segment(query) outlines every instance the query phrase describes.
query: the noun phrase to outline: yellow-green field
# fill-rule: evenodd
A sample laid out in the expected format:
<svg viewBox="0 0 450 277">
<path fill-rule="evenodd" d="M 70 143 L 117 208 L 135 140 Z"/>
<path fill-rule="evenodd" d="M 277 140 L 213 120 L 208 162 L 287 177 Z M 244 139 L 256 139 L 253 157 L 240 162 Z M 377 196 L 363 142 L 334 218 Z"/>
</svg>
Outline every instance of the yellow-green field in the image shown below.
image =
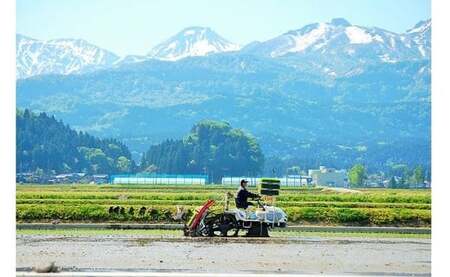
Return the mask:
<svg viewBox="0 0 450 277">
<path fill-rule="evenodd" d="M 58 219 L 64 222 L 173 222 L 172 218 L 177 206 L 186 208 L 191 215 L 193 210 L 209 199 L 217 200 L 216 209 L 223 209 L 225 192 L 236 192 L 236 187 L 213 185 L 197 186 L 165 185 L 150 186 L 136 185 L 16 185 L 16 217 L 18 222 L 47 222 Z M 320 188 L 285 188 L 280 191 L 280 195 L 276 200 L 275 204 L 287 211 L 289 223 L 325 225 L 382 226 L 414 226 L 429 227 L 431 223 L 431 190 L 423 190 L 362 189 L 359 193 L 343 192 Z M 115 207 L 117 212 L 112 212 Z"/>
</svg>

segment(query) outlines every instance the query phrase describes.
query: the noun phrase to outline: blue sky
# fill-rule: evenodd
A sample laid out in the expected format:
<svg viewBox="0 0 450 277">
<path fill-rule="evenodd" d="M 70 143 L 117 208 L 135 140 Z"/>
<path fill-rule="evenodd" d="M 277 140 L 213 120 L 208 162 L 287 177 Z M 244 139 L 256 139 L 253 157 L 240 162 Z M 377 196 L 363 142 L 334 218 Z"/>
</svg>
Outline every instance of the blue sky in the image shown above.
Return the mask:
<svg viewBox="0 0 450 277">
<path fill-rule="evenodd" d="M 375 26 L 402 33 L 421 20 L 431 18 L 431 7 L 430 0 L 288 0 L 230 0 L 222 1 L 192 0 L 188 1 L 176 0 L 29 0 L 16 0 L 16 32 L 39 39 L 70 38 L 82 38 L 120 55 L 133 54 L 146 54 L 154 46 L 188 26 L 208 26 L 227 39 L 235 43 L 244 44 L 256 40 L 266 40 L 293 29 L 297 29 L 307 24 L 315 22 L 327 22 L 336 17 L 344 17 L 354 25 Z"/>
</svg>

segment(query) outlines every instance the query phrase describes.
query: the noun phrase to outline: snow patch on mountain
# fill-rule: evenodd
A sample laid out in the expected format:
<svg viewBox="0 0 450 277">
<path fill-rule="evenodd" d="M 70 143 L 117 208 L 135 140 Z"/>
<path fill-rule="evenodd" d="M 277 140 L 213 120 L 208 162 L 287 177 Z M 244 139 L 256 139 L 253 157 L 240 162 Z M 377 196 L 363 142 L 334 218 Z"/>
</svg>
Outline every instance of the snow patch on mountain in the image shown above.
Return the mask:
<svg viewBox="0 0 450 277">
<path fill-rule="evenodd" d="M 318 27 L 307 33 L 303 35 L 299 36 L 294 36 L 292 37 L 295 42 L 295 44 L 293 48 L 289 49 L 288 53 L 289 52 L 300 52 L 304 50 L 322 38 L 327 31 L 328 27 L 326 24 L 320 23 Z"/>
<path fill-rule="evenodd" d="M 431 20 L 423 21 L 410 30 L 402 34 L 396 33 L 376 27 L 367 27 L 354 25 L 342 18 L 337 18 L 325 23 L 312 23 L 297 30 L 293 30 L 269 40 L 259 43 L 254 43 L 243 48 L 243 53 L 252 54 L 281 59 L 293 66 L 320 73 L 323 67 L 330 68 L 329 72 L 334 72 L 338 75 L 344 76 L 349 72 L 355 72 L 363 65 L 382 63 L 396 63 L 402 61 L 413 61 L 425 59 L 430 59 L 431 46 L 430 41 Z"/>
<path fill-rule="evenodd" d="M 421 53 L 422 57 L 425 57 L 426 56 L 426 52 L 423 45 L 419 45 L 418 48 L 419 52 Z"/>
<path fill-rule="evenodd" d="M 388 63 L 394 63 L 398 61 L 394 59 L 393 59 L 388 55 L 390 54 L 384 54 L 379 56 L 381 60 L 382 61 Z"/>
<path fill-rule="evenodd" d="M 427 20 L 425 21 L 421 21 L 418 23 L 411 29 L 406 32 L 407 34 L 420 33 L 426 32 L 427 30 L 431 28 L 431 20 Z"/>
<path fill-rule="evenodd" d="M 18 34 L 16 37 L 16 74 L 18 79 L 44 74 L 62 74 L 64 75 L 76 73 L 81 73 L 100 68 L 107 67 L 113 64 L 118 58 L 115 54 L 91 44 L 84 40 L 78 39 L 60 39 L 44 41 L 31 38 Z"/>
<path fill-rule="evenodd" d="M 372 36 L 363 29 L 359 27 L 354 26 L 350 26 L 345 29 L 345 32 L 351 44 L 366 44 L 372 42 L 373 40 Z M 380 38 L 382 37 L 377 36 Z"/>
<path fill-rule="evenodd" d="M 426 21 L 422 21 L 418 23 L 411 29 L 406 32 L 406 37 L 412 42 L 410 42 L 417 50 L 423 58 L 430 58 L 431 54 L 431 19 Z"/>
<path fill-rule="evenodd" d="M 162 43 L 154 47 L 148 56 L 155 59 L 174 61 L 188 57 L 199 56 L 205 56 L 211 54 L 224 52 L 237 51 L 241 48 L 239 45 L 230 42 L 219 35 L 209 28 L 201 27 L 188 27 Z"/>
</svg>

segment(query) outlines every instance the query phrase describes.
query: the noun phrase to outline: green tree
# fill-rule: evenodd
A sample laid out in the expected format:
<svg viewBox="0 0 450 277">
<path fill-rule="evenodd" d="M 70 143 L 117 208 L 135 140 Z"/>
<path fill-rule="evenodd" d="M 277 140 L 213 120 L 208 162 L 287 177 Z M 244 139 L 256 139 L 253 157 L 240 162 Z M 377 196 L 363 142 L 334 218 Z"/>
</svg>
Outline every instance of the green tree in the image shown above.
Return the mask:
<svg viewBox="0 0 450 277">
<path fill-rule="evenodd" d="M 425 179 L 424 175 L 425 176 L 423 167 L 419 165 L 414 170 L 413 176 L 415 184 L 423 184 L 423 183 Z"/>
<path fill-rule="evenodd" d="M 196 174 L 207 174 L 211 176 L 214 182 L 218 182 L 224 175 L 256 175 L 262 171 L 264 163 L 264 157 L 257 141 L 254 137 L 240 129 L 232 128 L 229 123 L 220 121 L 205 120 L 198 123 L 193 126 L 190 133 L 182 140 L 167 140 L 158 145 L 153 145 L 143 156 L 141 162 L 141 170 L 146 171 L 151 166 L 156 169 L 161 173 Z"/>
<path fill-rule="evenodd" d="M 78 132 L 72 129 L 67 125 L 44 113 L 37 114 L 33 113 L 28 110 L 17 110 L 16 115 L 16 166 L 18 172 L 31 172 L 39 168 L 47 172 L 52 172 L 57 173 L 68 172 L 105 173 L 109 174 L 117 172 L 122 172 L 125 166 L 130 171 L 135 170 L 135 165 L 131 158 L 131 154 L 127 147 L 122 143 L 114 139 L 100 139 L 83 132 Z M 124 164 L 124 159 L 122 158 L 120 163 L 115 163 L 119 157 L 125 157 L 132 164 Z"/>
<path fill-rule="evenodd" d="M 355 164 L 350 170 L 348 174 L 349 180 L 350 185 L 354 187 L 359 187 L 363 185 L 364 181 L 366 178 L 366 171 L 365 167 L 361 164 Z"/>
<path fill-rule="evenodd" d="M 411 174 L 410 170 L 406 164 L 393 164 L 391 165 L 390 166 L 390 175 L 402 177 L 402 178 L 407 179 Z"/>
<path fill-rule="evenodd" d="M 392 176 L 389 182 L 389 188 L 397 188 L 398 186 L 397 181 L 396 181 L 394 176 Z"/>
<path fill-rule="evenodd" d="M 44 170 L 40 168 L 37 168 L 34 173 L 37 177 L 43 177 L 44 175 Z"/>
<path fill-rule="evenodd" d="M 397 184 L 397 188 L 407 188 L 409 187 L 408 182 L 409 181 L 405 178 L 401 177 L 398 182 Z"/>
<path fill-rule="evenodd" d="M 116 165 L 115 165 L 117 170 L 122 173 L 127 173 L 131 172 L 132 168 L 132 164 L 130 160 L 127 158 L 123 156 L 120 156 L 116 161 Z"/>
<path fill-rule="evenodd" d="M 109 172 L 110 166 L 110 160 L 108 160 L 108 158 L 102 150 L 98 148 L 93 148 L 83 147 L 82 146 L 81 151 L 84 155 L 85 159 L 90 162 L 93 173 L 102 173 Z"/>
</svg>

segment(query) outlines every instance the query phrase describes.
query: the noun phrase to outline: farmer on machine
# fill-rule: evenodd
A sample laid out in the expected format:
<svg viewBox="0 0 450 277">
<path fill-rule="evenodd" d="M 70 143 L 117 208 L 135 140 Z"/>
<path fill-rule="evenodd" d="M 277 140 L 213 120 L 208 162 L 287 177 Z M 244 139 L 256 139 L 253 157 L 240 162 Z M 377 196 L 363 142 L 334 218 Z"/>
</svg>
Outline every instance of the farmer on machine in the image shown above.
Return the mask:
<svg viewBox="0 0 450 277">
<path fill-rule="evenodd" d="M 249 192 L 246 188 L 248 182 L 244 179 L 242 179 L 240 183 L 240 187 L 237 193 L 236 202 L 236 207 L 239 208 L 243 208 L 247 210 L 248 206 L 253 206 L 254 204 L 250 202 L 248 202 L 248 198 L 256 199 L 261 197 L 257 194 L 256 194 Z"/>
</svg>

